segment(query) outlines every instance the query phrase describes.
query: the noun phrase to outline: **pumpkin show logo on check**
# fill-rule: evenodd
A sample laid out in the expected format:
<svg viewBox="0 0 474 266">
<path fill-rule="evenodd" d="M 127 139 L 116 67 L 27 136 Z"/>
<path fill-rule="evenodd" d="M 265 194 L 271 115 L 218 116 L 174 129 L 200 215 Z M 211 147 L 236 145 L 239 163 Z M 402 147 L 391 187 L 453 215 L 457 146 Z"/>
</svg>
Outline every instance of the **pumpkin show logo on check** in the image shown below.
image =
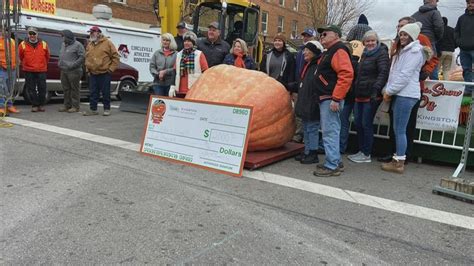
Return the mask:
<svg viewBox="0 0 474 266">
<path fill-rule="evenodd" d="M 152 105 L 152 114 L 151 119 L 154 125 L 155 124 L 159 124 L 163 121 L 164 115 L 166 112 L 166 104 L 163 100 L 159 99 L 158 99 L 154 101 Z"/>
</svg>

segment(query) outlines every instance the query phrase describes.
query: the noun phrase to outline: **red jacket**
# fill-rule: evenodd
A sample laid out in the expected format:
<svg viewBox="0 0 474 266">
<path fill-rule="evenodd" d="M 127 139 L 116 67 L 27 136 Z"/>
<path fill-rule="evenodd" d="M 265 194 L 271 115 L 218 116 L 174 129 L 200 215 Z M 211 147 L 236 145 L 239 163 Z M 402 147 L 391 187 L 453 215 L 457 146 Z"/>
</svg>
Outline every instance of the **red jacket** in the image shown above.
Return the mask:
<svg viewBox="0 0 474 266">
<path fill-rule="evenodd" d="M 46 72 L 50 56 L 50 52 L 48 46 L 46 42 L 39 39 L 35 48 L 29 41 L 22 41 L 19 46 L 19 57 L 21 61 L 22 70 L 28 72 Z"/>
</svg>

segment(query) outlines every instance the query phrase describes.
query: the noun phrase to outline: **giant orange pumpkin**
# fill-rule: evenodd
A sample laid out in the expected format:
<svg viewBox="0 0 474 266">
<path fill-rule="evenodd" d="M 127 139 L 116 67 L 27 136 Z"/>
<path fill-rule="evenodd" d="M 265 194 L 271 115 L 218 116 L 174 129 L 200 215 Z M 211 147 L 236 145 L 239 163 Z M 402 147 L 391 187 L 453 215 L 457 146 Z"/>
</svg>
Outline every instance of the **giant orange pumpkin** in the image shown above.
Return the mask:
<svg viewBox="0 0 474 266">
<path fill-rule="evenodd" d="M 272 78 L 261 72 L 239 68 L 228 65 L 218 65 L 207 70 L 202 75 L 193 85 L 186 95 L 186 99 L 202 100 L 214 102 L 247 105 L 253 106 L 253 110 L 248 147 L 248 151 L 253 151 L 266 150 L 282 146 L 293 137 L 295 130 L 295 124 L 294 115 L 289 93 L 279 82 Z"/>
</svg>

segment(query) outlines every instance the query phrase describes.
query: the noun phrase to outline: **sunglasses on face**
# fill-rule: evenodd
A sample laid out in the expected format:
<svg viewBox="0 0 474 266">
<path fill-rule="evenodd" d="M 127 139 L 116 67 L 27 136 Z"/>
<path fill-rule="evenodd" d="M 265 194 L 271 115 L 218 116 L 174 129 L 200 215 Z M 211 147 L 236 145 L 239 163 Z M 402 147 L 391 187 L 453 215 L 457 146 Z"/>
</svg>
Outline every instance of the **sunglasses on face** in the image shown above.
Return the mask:
<svg viewBox="0 0 474 266">
<path fill-rule="evenodd" d="M 37 34 L 34 32 L 30 32 L 32 31 L 28 32 L 29 35 L 33 35 L 33 36 Z"/>
</svg>

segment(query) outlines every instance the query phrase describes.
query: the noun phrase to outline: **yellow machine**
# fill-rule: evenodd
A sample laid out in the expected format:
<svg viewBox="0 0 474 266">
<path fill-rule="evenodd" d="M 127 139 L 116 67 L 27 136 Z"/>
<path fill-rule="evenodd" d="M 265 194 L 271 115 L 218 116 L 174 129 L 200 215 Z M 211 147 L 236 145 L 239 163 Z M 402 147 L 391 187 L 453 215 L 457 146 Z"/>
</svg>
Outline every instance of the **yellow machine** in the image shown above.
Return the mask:
<svg viewBox="0 0 474 266">
<path fill-rule="evenodd" d="M 208 28 L 209 23 L 215 21 L 219 22 L 221 34 L 221 38 L 232 44 L 233 39 L 240 38 L 246 41 L 250 51 L 257 62 L 261 61 L 263 50 L 263 43 L 259 38 L 258 31 L 260 7 L 248 0 L 199 0 L 195 1 L 183 0 L 155 0 L 155 12 L 161 24 L 161 33 L 169 32 L 176 36 L 176 25 L 181 21 L 185 21 L 199 37 L 204 37 Z"/>
<path fill-rule="evenodd" d="M 263 51 L 263 43 L 258 37 L 259 15 L 260 10 L 259 6 L 249 2 L 249 0 L 155 0 L 154 5 L 155 13 L 158 19 L 161 23 L 161 33 L 167 33 L 177 34 L 176 25 L 183 20 L 199 37 L 205 37 L 208 29 L 208 25 L 212 22 L 218 22 L 221 33 L 221 38 L 225 40 L 232 45 L 232 41 L 238 38 L 245 40 L 248 46 L 249 51 L 258 64 L 261 62 Z M 150 84 L 139 84 L 139 86 L 129 91 L 121 91 L 119 95 L 122 100 L 119 110 L 131 112 L 145 113 L 148 105 L 150 89 Z M 194 4 L 187 1 L 195 1 Z"/>
</svg>

